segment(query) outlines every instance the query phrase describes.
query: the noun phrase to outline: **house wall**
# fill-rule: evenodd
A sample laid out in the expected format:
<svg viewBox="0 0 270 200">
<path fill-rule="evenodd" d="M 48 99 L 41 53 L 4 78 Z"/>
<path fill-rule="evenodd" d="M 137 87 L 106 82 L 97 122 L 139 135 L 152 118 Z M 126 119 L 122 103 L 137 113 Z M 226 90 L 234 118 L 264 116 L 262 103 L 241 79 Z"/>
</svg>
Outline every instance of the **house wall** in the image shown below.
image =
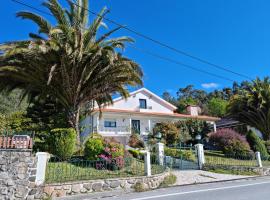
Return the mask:
<svg viewBox="0 0 270 200">
<path fill-rule="evenodd" d="M 146 112 L 153 112 L 168 113 L 172 114 L 174 111 L 174 109 L 167 105 L 163 102 L 155 97 L 143 91 L 140 91 L 142 92 L 132 95 L 125 100 L 126 99 L 122 99 L 115 102 L 114 104 L 107 107 L 105 108 L 114 109 L 130 110 L 135 111 L 140 111 L 139 106 L 139 99 L 146 99 L 147 103 L 147 109 L 141 109 L 141 111 Z"/>
</svg>

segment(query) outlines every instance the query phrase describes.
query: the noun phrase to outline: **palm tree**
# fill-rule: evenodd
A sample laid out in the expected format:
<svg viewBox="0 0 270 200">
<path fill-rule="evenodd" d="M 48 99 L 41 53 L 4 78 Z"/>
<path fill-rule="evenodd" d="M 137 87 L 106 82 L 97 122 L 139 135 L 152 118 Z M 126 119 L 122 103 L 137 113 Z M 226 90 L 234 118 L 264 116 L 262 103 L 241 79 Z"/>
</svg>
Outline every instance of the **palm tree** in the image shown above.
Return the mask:
<svg viewBox="0 0 270 200">
<path fill-rule="evenodd" d="M 88 20 L 88 0 L 78 0 L 74 3 L 68 0 L 69 9 L 65 9 L 59 4 L 58 0 L 47 0 L 43 4 L 50 12 L 57 23 L 54 25 L 40 15 L 30 12 L 20 12 L 16 15 L 23 19 L 28 19 L 38 25 L 38 33 L 29 33 L 30 39 L 28 40 L 7 42 L 0 45 L 0 87 L 0 91 L 11 91 L 18 88 L 23 90 L 23 96 L 27 96 L 30 102 L 35 98 L 45 98 L 49 97 L 53 98 L 62 105 L 65 110 L 70 126 L 75 128 L 78 134 L 78 143 L 80 139 L 79 134 L 79 115 L 81 107 L 88 102 L 94 103 L 100 107 L 104 104 L 112 103 L 112 95 L 118 93 L 124 97 L 128 96 L 127 86 L 135 86 L 142 85 L 142 71 L 139 65 L 130 59 L 123 56 L 117 49 L 123 49 L 126 42 L 133 42 L 129 37 L 110 38 L 112 34 L 122 27 L 118 27 L 103 34 L 99 34 L 99 31 L 102 26 L 107 26 L 103 23 L 104 17 L 107 13 L 106 7 L 99 14 L 89 26 Z"/>
<path fill-rule="evenodd" d="M 234 96 L 231 100 L 229 104 L 229 112 L 232 117 L 237 120 L 257 129 L 262 133 L 264 140 L 270 140 L 270 81 L 268 76 L 262 80 L 258 78 L 251 83 L 246 85 L 242 92 L 239 94 Z"/>
</svg>

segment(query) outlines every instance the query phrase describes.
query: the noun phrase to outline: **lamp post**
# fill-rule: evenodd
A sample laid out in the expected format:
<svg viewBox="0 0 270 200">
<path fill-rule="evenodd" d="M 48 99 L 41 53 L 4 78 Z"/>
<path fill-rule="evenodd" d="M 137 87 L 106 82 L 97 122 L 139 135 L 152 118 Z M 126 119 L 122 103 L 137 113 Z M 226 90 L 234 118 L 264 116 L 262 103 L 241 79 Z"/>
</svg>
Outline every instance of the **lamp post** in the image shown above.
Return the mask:
<svg viewBox="0 0 270 200">
<path fill-rule="evenodd" d="M 197 134 L 195 137 L 195 138 L 197 141 L 197 143 L 200 143 L 201 139 L 202 138 L 200 134 Z"/>
</svg>

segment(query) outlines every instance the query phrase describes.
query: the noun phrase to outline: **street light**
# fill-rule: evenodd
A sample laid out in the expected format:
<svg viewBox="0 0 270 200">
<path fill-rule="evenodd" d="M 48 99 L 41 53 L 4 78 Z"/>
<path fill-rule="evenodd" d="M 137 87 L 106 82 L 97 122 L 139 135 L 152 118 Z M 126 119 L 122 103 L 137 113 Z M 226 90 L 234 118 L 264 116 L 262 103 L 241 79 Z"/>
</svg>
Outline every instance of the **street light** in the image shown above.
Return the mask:
<svg viewBox="0 0 270 200">
<path fill-rule="evenodd" d="M 195 140 L 196 139 L 199 144 L 201 139 L 202 138 L 200 134 L 198 134 L 195 136 Z"/>
</svg>

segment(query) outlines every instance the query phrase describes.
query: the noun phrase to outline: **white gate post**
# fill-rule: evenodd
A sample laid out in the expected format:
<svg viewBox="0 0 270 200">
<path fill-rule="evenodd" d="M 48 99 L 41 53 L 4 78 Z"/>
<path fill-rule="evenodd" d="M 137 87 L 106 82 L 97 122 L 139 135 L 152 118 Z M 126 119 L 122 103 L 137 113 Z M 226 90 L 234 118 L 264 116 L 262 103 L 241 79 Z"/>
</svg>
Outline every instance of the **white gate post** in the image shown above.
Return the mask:
<svg viewBox="0 0 270 200">
<path fill-rule="evenodd" d="M 157 143 L 156 146 L 157 157 L 158 159 L 159 165 L 164 165 L 164 144 L 162 143 Z"/>
<path fill-rule="evenodd" d="M 195 145 L 197 156 L 198 161 L 199 169 L 202 169 L 204 164 L 205 164 L 205 160 L 204 153 L 203 145 L 201 144 L 197 144 Z"/>
<path fill-rule="evenodd" d="M 145 151 L 144 154 L 144 163 L 145 175 L 147 176 L 151 176 L 151 164 L 150 153 L 149 151 Z"/>
<path fill-rule="evenodd" d="M 37 162 L 36 177 L 35 184 L 38 185 L 42 185 L 45 181 L 45 176 L 47 163 L 49 158 L 50 158 L 50 154 L 45 152 L 38 152 L 37 154 L 36 152 Z"/>
<path fill-rule="evenodd" d="M 256 151 L 258 152 L 255 152 L 255 154 L 257 162 L 258 167 L 262 167 L 262 164 L 260 152 Z"/>
</svg>

